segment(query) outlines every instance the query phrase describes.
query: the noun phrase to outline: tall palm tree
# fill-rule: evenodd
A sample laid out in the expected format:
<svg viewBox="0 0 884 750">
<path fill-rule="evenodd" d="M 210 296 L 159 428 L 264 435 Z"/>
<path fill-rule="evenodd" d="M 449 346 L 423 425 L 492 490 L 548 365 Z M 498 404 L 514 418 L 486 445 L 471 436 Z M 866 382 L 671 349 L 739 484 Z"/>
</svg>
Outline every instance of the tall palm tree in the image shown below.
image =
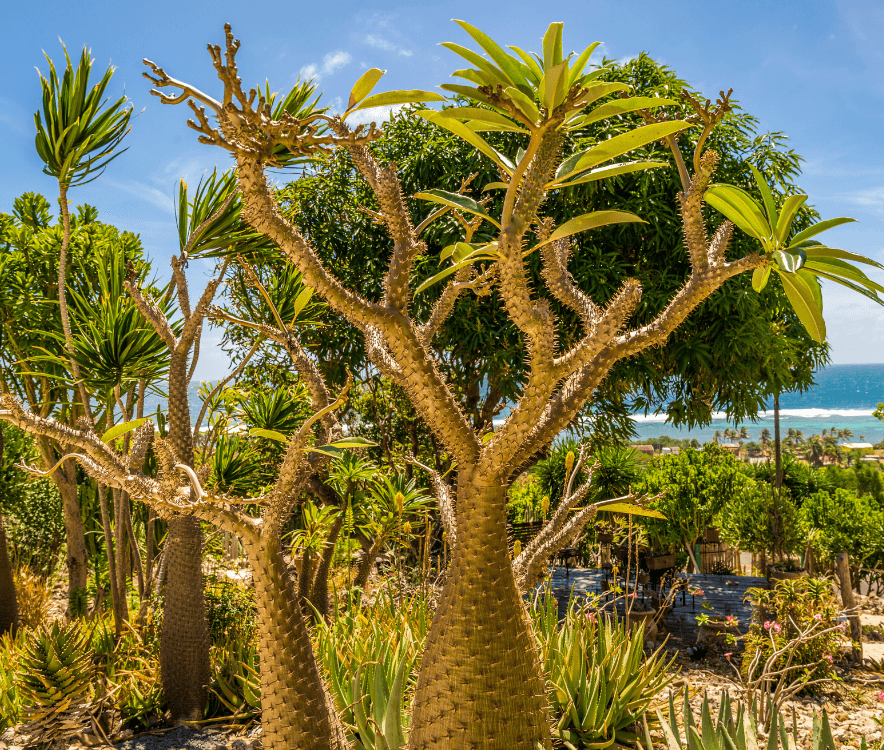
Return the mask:
<svg viewBox="0 0 884 750">
<path fill-rule="evenodd" d="M 720 442 L 722 438 L 722 433 L 720 430 L 716 430 L 714 434 L 713 440 L 716 444 L 720 443 Z"/>
<path fill-rule="evenodd" d="M 765 448 L 769 446 L 771 442 L 771 434 L 769 428 L 764 428 L 760 434 L 760 442 Z"/>
</svg>

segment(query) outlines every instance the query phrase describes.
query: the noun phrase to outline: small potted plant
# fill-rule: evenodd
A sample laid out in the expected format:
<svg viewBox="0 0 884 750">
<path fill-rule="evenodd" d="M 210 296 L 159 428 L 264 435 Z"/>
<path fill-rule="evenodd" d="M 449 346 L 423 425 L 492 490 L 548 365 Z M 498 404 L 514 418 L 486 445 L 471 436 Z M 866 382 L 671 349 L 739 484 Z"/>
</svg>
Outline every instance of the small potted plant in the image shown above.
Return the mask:
<svg viewBox="0 0 884 750">
<path fill-rule="evenodd" d="M 676 563 L 676 556 L 671 544 L 667 544 L 664 534 L 655 526 L 648 526 L 647 531 L 651 552 L 644 556 L 644 563 L 649 571 L 661 570 L 675 567 Z"/>
<path fill-rule="evenodd" d="M 596 537 L 599 543 L 604 544 L 609 544 L 613 542 L 614 536 L 613 526 L 608 523 L 598 523 L 594 526 L 596 533 Z"/>
<path fill-rule="evenodd" d="M 792 559 L 789 559 L 784 562 L 771 564 L 768 568 L 768 577 L 772 580 L 792 580 L 808 576 L 807 571 Z"/>
</svg>

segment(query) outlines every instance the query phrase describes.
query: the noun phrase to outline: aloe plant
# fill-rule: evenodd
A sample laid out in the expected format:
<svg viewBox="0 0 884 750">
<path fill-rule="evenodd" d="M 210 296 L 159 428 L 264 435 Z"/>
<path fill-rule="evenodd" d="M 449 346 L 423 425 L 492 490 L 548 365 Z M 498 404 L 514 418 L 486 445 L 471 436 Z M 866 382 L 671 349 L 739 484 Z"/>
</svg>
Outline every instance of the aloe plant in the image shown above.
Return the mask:
<svg viewBox="0 0 884 750">
<path fill-rule="evenodd" d="M 794 750 L 798 747 L 796 734 L 797 718 L 793 708 L 792 731 L 788 730 L 782 714 L 777 714 L 768 736 L 759 742 L 757 712 L 754 703 L 748 706 L 738 703 L 734 709 L 728 692 L 722 693 L 718 716 L 714 720 L 707 695 L 703 698 L 699 719 L 695 718 L 690 705 L 687 686 L 684 693 L 682 714 L 683 718 L 684 738 L 679 729 L 673 693 L 669 697 L 669 712 L 666 720 L 658 709 L 657 714 L 666 744 L 666 750 Z M 821 714 L 814 713 L 810 750 L 840 750 L 832 734 L 827 713 L 824 709 Z M 648 721 L 644 719 L 644 742 L 647 750 L 654 748 Z M 860 746 L 861 750 L 867 750 L 867 740 L 863 736 Z"/>
<path fill-rule="evenodd" d="M 624 622 L 614 619 L 598 619 L 595 613 L 569 606 L 569 615 L 559 628 L 555 601 L 547 589 L 542 605 L 535 603 L 534 611 L 537 637 L 549 683 L 549 694 L 554 716 L 553 735 L 571 746 L 595 750 L 613 746 L 617 742 L 634 743 L 639 737 L 634 731 L 657 696 L 675 677 L 667 671 L 673 662 L 662 657 L 662 647 L 646 658 L 643 651 L 643 626 L 628 630 Z"/>
</svg>

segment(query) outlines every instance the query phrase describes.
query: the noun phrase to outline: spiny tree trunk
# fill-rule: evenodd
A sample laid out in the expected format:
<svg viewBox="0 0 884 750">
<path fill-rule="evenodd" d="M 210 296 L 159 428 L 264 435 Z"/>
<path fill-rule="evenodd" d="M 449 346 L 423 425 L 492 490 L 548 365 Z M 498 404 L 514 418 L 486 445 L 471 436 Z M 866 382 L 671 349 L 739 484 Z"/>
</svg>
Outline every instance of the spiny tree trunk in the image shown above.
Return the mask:
<svg viewBox="0 0 884 750">
<path fill-rule="evenodd" d="M 127 562 L 128 552 L 126 522 L 126 504 L 121 490 L 116 488 L 112 490 L 114 513 L 114 544 L 116 553 L 114 574 L 116 581 L 116 587 L 123 605 L 121 611 L 124 621 L 128 621 L 129 615 L 127 597 L 127 575 L 128 567 Z"/>
<path fill-rule="evenodd" d="M 276 539 L 261 538 L 258 542 L 246 545 L 253 573 L 258 612 L 259 650 L 261 669 L 261 695 L 263 746 L 269 750 L 345 750 L 349 747 L 342 726 L 323 681 L 313 650 L 306 621 L 299 608 L 291 605 L 296 599 L 294 582 L 290 578 Z"/>
<path fill-rule="evenodd" d="M 11 565 L 8 553 L 4 519 L 0 515 L 0 635 L 9 632 L 14 634 L 18 627 L 19 621 L 17 598 Z M 2 437 L 0 437 L 0 453 L 2 453 Z"/>
<path fill-rule="evenodd" d="M 484 484 L 474 471 L 459 469 L 457 515 L 458 542 L 453 551 L 448 578 L 427 640 L 415 696 L 410 745 L 414 750 L 473 750 L 484 746 L 522 748 L 549 747 L 548 702 L 538 654 L 525 607 L 518 591 L 507 552 L 504 487 Z"/>
<path fill-rule="evenodd" d="M 201 720 L 208 696 L 207 687 L 210 678 L 209 631 L 204 594 L 204 581 L 202 569 L 202 533 L 199 519 L 192 517 L 180 517 L 170 520 L 167 541 L 168 567 L 161 644 L 161 674 L 164 692 L 174 720 Z M 187 356 L 173 353 L 170 366 L 169 389 L 169 415 L 170 437 L 177 458 L 192 469 L 194 458 L 186 378 Z"/>
<path fill-rule="evenodd" d="M 364 591 L 368 583 L 373 565 L 383 547 L 383 538 L 377 538 L 365 552 L 360 563 L 353 586 Z"/>
</svg>

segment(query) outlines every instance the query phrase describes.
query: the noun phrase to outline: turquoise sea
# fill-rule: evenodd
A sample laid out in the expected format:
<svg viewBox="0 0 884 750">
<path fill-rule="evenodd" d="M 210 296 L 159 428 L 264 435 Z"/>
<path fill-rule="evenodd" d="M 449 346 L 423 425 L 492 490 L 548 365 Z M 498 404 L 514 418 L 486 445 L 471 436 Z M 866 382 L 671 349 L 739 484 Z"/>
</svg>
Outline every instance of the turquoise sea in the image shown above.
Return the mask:
<svg viewBox="0 0 884 750">
<path fill-rule="evenodd" d="M 789 428 L 802 431 L 805 437 L 820 433 L 824 429 L 850 429 L 856 442 L 863 436 L 867 442 L 877 443 L 884 440 L 884 423 L 871 416 L 878 403 L 884 402 L 884 364 L 861 364 L 857 365 L 832 365 L 818 372 L 815 377 L 816 385 L 804 393 L 786 393 L 781 396 L 781 429 L 784 436 Z M 711 441 L 716 431 L 736 427 L 721 414 L 715 417 L 709 426 L 690 430 L 677 428 L 666 422 L 664 417 L 652 415 L 636 415 L 636 429 L 641 440 L 649 440 L 664 435 L 681 438 L 695 438 L 701 442 Z M 744 421 L 752 439 L 756 440 L 763 429 L 768 428 L 773 434 L 773 413 L 769 410 L 758 415 L 755 421 Z M 198 383 L 191 385 L 191 414 L 194 419 L 199 410 Z M 154 399 L 147 406 L 148 411 L 154 411 L 160 399 Z"/>
<path fill-rule="evenodd" d="M 884 423 L 871 416 L 878 403 L 884 402 L 884 364 L 861 364 L 857 365 L 833 365 L 819 371 L 815 376 L 816 386 L 803 393 L 786 393 L 780 397 L 780 423 L 783 436 L 790 429 L 801 430 L 805 437 L 821 433 L 823 429 L 851 429 L 855 443 L 863 436 L 865 442 L 877 443 L 884 440 Z M 666 422 L 664 416 L 636 415 L 636 426 L 640 439 L 647 440 L 664 435 L 680 438 L 695 438 L 702 443 L 711 440 L 715 432 L 736 426 L 721 413 L 715 417 L 709 426 L 690 430 L 677 428 Z M 747 426 L 752 440 L 757 440 L 762 430 L 768 428 L 773 434 L 774 422 L 771 403 L 768 410 L 759 414 L 754 422 L 748 420 L 738 424 Z"/>
</svg>

